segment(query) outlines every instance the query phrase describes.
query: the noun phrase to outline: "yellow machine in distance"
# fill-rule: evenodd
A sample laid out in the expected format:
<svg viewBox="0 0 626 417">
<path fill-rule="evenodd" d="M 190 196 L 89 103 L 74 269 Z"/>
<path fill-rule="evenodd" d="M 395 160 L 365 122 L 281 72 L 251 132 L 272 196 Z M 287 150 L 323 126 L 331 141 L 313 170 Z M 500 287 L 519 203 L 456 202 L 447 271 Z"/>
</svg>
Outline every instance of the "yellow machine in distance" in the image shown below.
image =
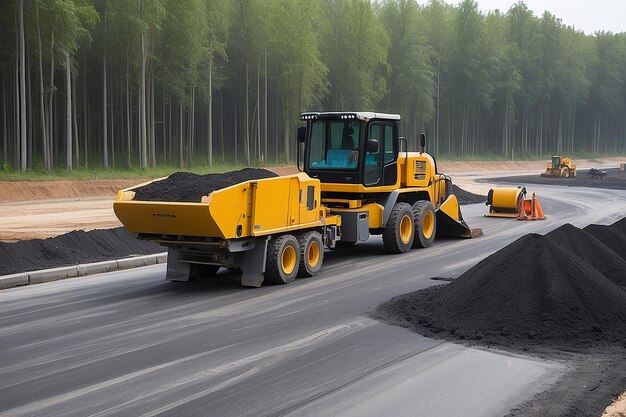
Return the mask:
<svg viewBox="0 0 626 417">
<path fill-rule="evenodd" d="M 555 177 L 572 178 L 576 177 L 576 166 L 572 165 L 570 157 L 556 156 L 552 156 L 551 161 L 547 165 L 546 170 L 540 175 L 543 177 Z"/>
<path fill-rule="evenodd" d="M 304 148 L 303 164 L 300 163 L 301 145 L 298 154 L 298 174 L 247 181 L 211 192 L 197 202 L 136 201 L 134 188 L 119 191 L 113 210 L 126 228 L 142 239 L 150 240 L 168 247 L 167 280 L 186 281 L 198 276 L 215 275 L 221 266 L 242 271 L 241 285 L 257 287 L 265 280 L 275 283 L 289 283 L 299 276 L 312 276 L 318 273 L 323 263 L 325 247 L 347 246 L 367 240 L 373 235 L 381 235 L 385 249 L 392 253 L 402 253 L 414 248 L 430 246 L 436 236 L 474 237 L 481 234 L 481 230 L 471 230 L 464 221 L 450 178 L 438 172 L 435 159 L 424 151 L 426 135 L 421 134 L 421 152 L 407 152 L 405 140 L 398 135 L 399 115 L 365 112 L 311 112 L 300 115 L 306 125 L 298 129 L 297 140 Z"/>
</svg>

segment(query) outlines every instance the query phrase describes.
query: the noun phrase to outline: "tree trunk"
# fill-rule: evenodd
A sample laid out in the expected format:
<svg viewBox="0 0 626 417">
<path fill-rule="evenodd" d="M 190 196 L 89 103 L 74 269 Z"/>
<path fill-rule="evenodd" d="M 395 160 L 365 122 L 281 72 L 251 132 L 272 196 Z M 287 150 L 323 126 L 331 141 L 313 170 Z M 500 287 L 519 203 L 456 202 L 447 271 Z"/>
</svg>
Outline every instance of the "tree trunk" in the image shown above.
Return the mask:
<svg viewBox="0 0 626 417">
<path fill-rule="evenodd" d="M 20 70 L 21 66 L 20 62 L 21 54 L 21 50 L 20 43 L 21 37 L 16 34 L 15 42 L 16 41 L 15 67 L 14 84 L 14 96 L 15 102 L 13 115 L 15 132 L 13 136 L 14 144 L 13 148 L 14 166 L 16 170 L 21 170 L 21 122 L 20 118 L 21 110 L 20 83 Z M 19 9 L 16 9 L 16 30 L 19 26 Z"/>
<path fill-rule="evenodd" d="M 71 83 L 71 78 L 70 55 L 66 50 L 65 54 L 66 78 L 66 168 L 67 172 L 71 172 L 73 167 L 72 148 L 72 120 Z"/>
<path fill-rule="evenodd" d="M 438 155 L 439 149 L 439 139 L 440 117 L 440 59 L 438 56 L 437 63 L 438 63 L 437 70 L 437 97 L 436 112 L 435 145 L 435 151 Z"/>
<path fill-rule="evenodd" d="M 221 159 L 222 165 L 225 161 L 225 157 L 224 138 L 224 120 L 225 116 L 224 114 L 223 95 L 224 97 L 223 91 L 220 95 L 220 119 L 219 117 L 220 125 L 220 147 Z"/>
<path fill-rule="evenodd" d="M 257 103 L 255 113 L 257 121 L 256 143 L 257 159 L 259 162 L 263 163 L 264 157 L 261 151 L 261 125 L 260 92 L 260 68 L 261 56 L 258 60 L 257 71 Z"/>
<path fill-rule="evenodd" d="M 109 104 L 110 110 L 108 118 L 110 125 L 109 124 L 110 137 L 109 139 L 110 145 L 111 165 L 114 170 L 115 168 L 115 146 L 114 123 L 114 100 L 113 87 L 114 83 L 113 76 L 113 72 L 110 73 L 109 90 L 109 98 L 110 96 Z"/>
<path fill-rule="evenodd" d="M 183 115 L 184 117 L 183 108 L 183 97 L 182 96 L 179 102 L 179 166 L 181 169 L 184 168 L 183 149 L 183 122 L 184 124 Z"/>
<path fill-rule="evenodd" d="M 267 50 L 267 43 L 264 46 L 264 65 L 265 69 L 264 96 L 265 103 L 264 110 L 264 152 L 266 164 L 269 160 L 268 149 L 268 83 Z"/>
<path fill-rule="evenodd" d="M 127 45 L 126 75 L 126 138 L 127 142 L 126 163 L 127 168 L 130 168 L 132 163 L 131 157 L 132 153 L 132 145 L 131 118 L 132 116 L 130 98 L 131 98 L 130 85 L 130 41 Z"/>
<path fill-rule="evenodd" d="M 234 158 L 235 166 L 238 162 L 238 119 L 237 104 L 235 101 L 234 106 L 233 118 L 234 124 Z"/>
<path fill-rule="evenodd" d="M 27 169 L 32 169 L 32 162 L 34 149 L 33 146 L 33 117 L 32 94 L 32 80 L 31 71 L 30 48 L 28 43 L 26 43 L 26 49 L 27 53 L 26 60 L 26 72 L 27 80 L 26 78 L 27 104 L 27 120 L 28 124 L 27 131 Z"/>
<path fill-rule="evenodd" d="M 74 154 L 74 166 L 80 166 L 80 157 L 79 138 L 77 120 L 77 106 L 76 104 L 72 106 L 73 139 L 74 149 L 73 156 Z M 77 95 L 76 82 L 76 78 L 72 76 L 72 99 L 73 103 L 77 103 L 78 98 Z"/>
<path fill-rule="evenodd" d="M 172 105 L 173 101 L 170 94 L 169 99 L 169 112 L 168 133 L 168 152 L 167 157 L 166 164 L 171 164 L 172 144 Z"/>
<path fill-rule="evenodd" d="M 50 160 L 49 170 L 52 170 L 54 167 L 54 140 L 55 136 L 54 131 L 54 114 L 53 109 L 54 89 L 55 91 L 54 82 L 54 77 L 55 61 L 54 56 L 55 34 L 55 29 L 52 30 L 50 51 L 51 55 L 50 80 L 50 88 L 48 108 L 47 114 L 48 116 L 48 143 L 47 143 Z"/>
<path fill-rule="evenodd" d="M 245 136 L 245 150 L 246 162 L 247 166 L 250 166 L 250 151 L 249 128 L 249 67 L 247 59 L 245 65 L 245 107 L 246 105 L 245 112 L 245 129 L 246 127 Z"/>
<path fill-rule="evenodd" d="M 167 164 L 166 155 L 167 157 L 166 148 L 165 134 L 166 126 L 166 97 L 165 90 L 163 87 L 162 94 L 162 122 L 161 127 L 162 127 L 161 131 L 162 131 L 163 160 L 163 164 L 165 165 Z"/>
<path fill-rule="evenodd" d="M 40 118 L 42 133 L 42 148 L 44 169 L 50 170 L 50 158 L 48 144 L 47 146 L 48 140 L 46 126 L 46 116 L 44 100 L 44 86 L 43 71 L 42 52 L 41 31 L 39 13 L 39 1 L 37 0 L 35 4 L 36 8 L 36 22 L 38 41 L 38 49 L 40 91 Z"/>
<path fill-rule="evenodd" d="M 145 41 L 143 33 L 141 36 L 141 65 L 139 101 L 140 111 L 139 110 L 140 130 L 141 156 L 141 168 L 144 169 L 148 167 L 147 150 L 147 134 L 146 130 L 147 126 L 146 121 L 146 62 Z M 143 0 L 141 3 L 143 8 Z"/>
<path fill-rule="evenodd" d="M 154 104 L 155 96 L 155 87 L 154 74 L 151 74 L 150 97 L 150 118 L 151 122 L 150 137 L 150 157 L 151 167 L 156 167 L 156 148 L 155 125 L 155 102 Z"/>
<path fill-rule="evenodd" d="M 88 164 L 89 138 L 89 129 L 88 116 L 89 110 L 87 98 L 87 71 L 86 58 L 84 58 L 83 63 L 83 102 L 82 115 L 83 113 L 83 127 L 82 132 L 84 140 L 83 139 L 84 157 L 84 162 L 85 168 L 88 168 Z"/>
<path fill-rule="evenodd" d="M 107 82 L 108 81 L 107 74 L 107 44 L 105 39 L 104 43 L 103 64 L 103 123 L 102 121 L 103 129 L 103 140 L 102 144 L 103 156 L 103 166 L 105 169 L 109 169 L 108 146 L 108 110 L 107 97 L 108 93 Z M 106 12 L 105 14 L 105 37 L 106 39 Z"/>
<path fill-rule="evenodd" d="M 6 88 L 6 82 L 4 73 L 3 72 L 2 82 L 3 90 L 2 94 L 3 100 L 3 163 L 7 163 L 8 153 L 8 141 L 7 126 L 8 122 L 7 117 L 7 111 Z"/>
<path fill-rule="evenodd" d="M 212 87 L 212 67 L 213 55 L 211 50 L 209 57 L 209 63 L 208 86 L 208 106 L 207 147 L 207 162 L 209 166 L 213 166 L 213 130 L 212 107 L 213 96 Z"/>
<path fill-rule="evenodd" d="M 194 148 L 195 136 L 195 86 L 192 86 L 191 91 L 191 99 L 189 119 L 189 130 L 188 134 L 189 138 L 189 142 L 187 154 L 187 161 L 188 159 L 187 167 L 191 168 L 193 161 Z"/>
<path fill-rule="evenodd" d="M 26 54 L 25 47 L 24 18 L 24 0 L 20 0 L 19 18 L 20 32 L 20 82 L 20 165 L 19 167 L 21 171 L 25 171 L 27 167 L 27 151 L 26 110 L 26 79 L 25 58 Z"/>
<path fill-rule="evenodd" d="M 572 153 L 574 152 L 574 146 L 576 115 L 576 105 L 575 103 L 573 108 L 572 115 L 572 120 L 570 136 L 570 141 L 569 152 Z"/>
</svg>

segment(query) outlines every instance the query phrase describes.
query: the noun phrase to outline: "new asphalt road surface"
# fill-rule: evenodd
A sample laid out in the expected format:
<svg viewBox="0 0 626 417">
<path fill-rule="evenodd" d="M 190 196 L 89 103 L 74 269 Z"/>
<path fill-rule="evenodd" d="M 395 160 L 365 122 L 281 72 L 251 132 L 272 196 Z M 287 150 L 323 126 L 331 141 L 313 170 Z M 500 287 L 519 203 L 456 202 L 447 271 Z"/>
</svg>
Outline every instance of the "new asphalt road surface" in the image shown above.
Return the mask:
<svg viewBox="0 0 626 417">
<path fill-rule="evenodd" d="M 199 416 L 501 416 L 547 389 L 568 371 L 568 364 L 486 349 L 476 349 L 423 337 L 402 328 L 385 324 L 369 317 L 378 305 L 392 297 L 439 283 L 431 277 L 456 277 L 478 261 L 528 232 L 545 233 L 567 222 L 582 227 L 590 223 L 609 224 L 626 216 L 626 193 L 622 191 L 536 185 L 528 189 L 537 192 L 548 220 L 532 222 L 485 218 L 486 206 L 480 203 L 461 208 L 470 227 L 482 227 L 486 236 L 477 239 L 436 241 L 432 247 L 399 255 L 385 255 L 380 237 L 348 249 L 327 252 L 323 270 L 317 277 L 299 280 L 289 285 L 247 289 L 239 286 L 237 273 L 224 270 L 215 278 L 189 283 L 164 282 L 165 266 L 160 265 L 0 291 L 0 416 L 132 416 L 155 415 Z"/>
</svg>

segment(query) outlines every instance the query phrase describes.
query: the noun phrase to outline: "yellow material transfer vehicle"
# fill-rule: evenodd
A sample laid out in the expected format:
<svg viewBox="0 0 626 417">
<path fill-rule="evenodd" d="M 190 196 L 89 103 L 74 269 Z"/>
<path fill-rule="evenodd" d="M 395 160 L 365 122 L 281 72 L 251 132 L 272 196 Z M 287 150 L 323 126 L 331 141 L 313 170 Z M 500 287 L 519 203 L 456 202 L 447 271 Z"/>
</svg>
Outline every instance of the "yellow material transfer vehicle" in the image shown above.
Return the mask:
<svg viewBox="0 0 626 417">
<path fill-rule="evenodd" d="M 463 220 L 457 198 L 453 193 L 451 178 L 437 172 L 436 160 L 424 151 L 425 135 L 421 134 L 421 152 L 407 152 L 405 139 L 398 136 L 399 115 L 364 112 L 307 112 L 300 115 L 306 126 L 298 128 L 298 174 L 248 181 L 211 192 L 196 203 L 135 201 L 133 188 L 120 191 L 114 204 L 115 213 L 128 230 L 138 234 L 139 238 L 153 241 L 168 247 L 167 279 L 185 281 L 201 275 L 215 275 L 220 267 L 242 269 L 242 285 L 259 287 L 265 279 L 275 283 L 289 283 L 297 276 L 312 276 L 318 273 L 323 263 L 324 247 L 331 249 L 367 240 L 372 235 L 381 235 L 385 248 L 391 253 L 403 253 L 413 248 L 430 246 L 436 236 L 476 236 Z M 304 147 L 303 164 L 299 156 Z"/>
<path fill-rule="evenodd" d="M 572 165 L 571 158 L 556 155 L 551 157 L 551 161 L 547 163 L 546 170 L 540 175 L 543 177 L 555 177 L 572 178 L 576 177 L 576 166 Z"/>
</svg>

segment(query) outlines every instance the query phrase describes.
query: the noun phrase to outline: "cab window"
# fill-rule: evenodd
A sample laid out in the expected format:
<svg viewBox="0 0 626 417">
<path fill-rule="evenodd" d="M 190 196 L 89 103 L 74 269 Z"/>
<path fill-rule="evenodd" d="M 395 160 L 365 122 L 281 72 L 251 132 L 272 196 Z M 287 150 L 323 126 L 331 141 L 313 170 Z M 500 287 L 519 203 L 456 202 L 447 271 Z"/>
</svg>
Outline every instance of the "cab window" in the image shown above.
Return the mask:
<svg viewBox="0 0 626 417">
<path fill-rule="evenodd" d="M 359 157 L 359 151 L 360 129 L 361 123 L 357 120 L 317 120 L 311 124 L 310 151 L 309 169 L 349 170 L 353 170 L 357 168 Z"/>
</svg>

